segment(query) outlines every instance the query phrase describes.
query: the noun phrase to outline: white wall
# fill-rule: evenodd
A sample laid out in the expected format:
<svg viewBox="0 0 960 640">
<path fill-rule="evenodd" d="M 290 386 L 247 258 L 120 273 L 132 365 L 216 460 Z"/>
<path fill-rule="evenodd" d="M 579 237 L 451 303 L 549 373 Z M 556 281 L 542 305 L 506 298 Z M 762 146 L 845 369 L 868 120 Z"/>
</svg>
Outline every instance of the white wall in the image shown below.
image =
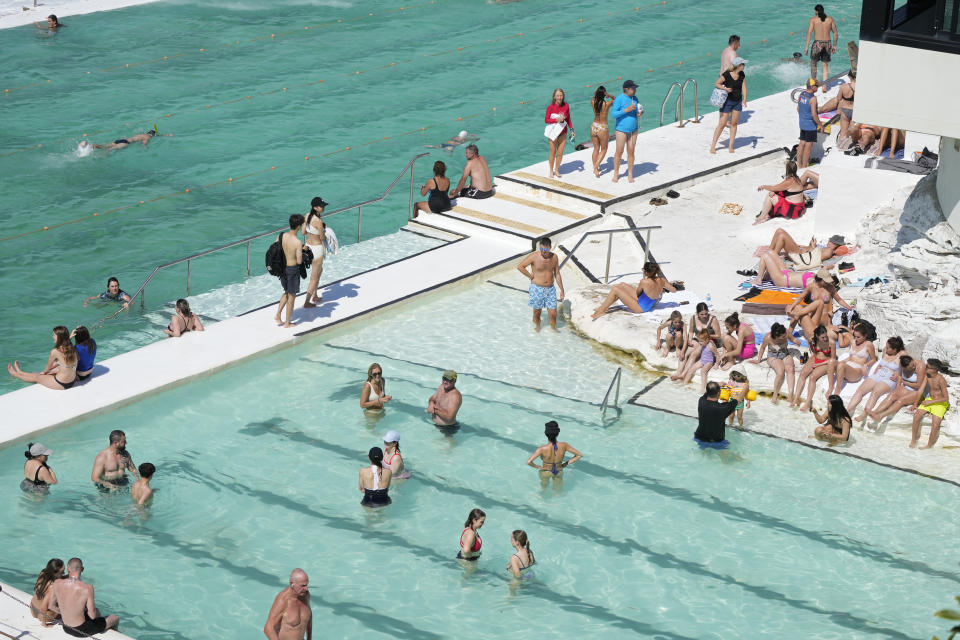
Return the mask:
<svg viewBox="0 0 960 640">
<path fill-rule="evenodd" d="M 944 137 L 941 140 L 939 165 L 936 188 L 938 198 L 944 216 L 954 229 L 960 232 L 960 139 Z"/>
<path fill-rule="evenodd" d="M 861 40 L 859 49 L 857 87 L 854 114 L 854 121 L 956 138 L 960 138 L 960 121 L 955 110 L 960 101 L 960 55 L 872 42 Z"/>
</svg>

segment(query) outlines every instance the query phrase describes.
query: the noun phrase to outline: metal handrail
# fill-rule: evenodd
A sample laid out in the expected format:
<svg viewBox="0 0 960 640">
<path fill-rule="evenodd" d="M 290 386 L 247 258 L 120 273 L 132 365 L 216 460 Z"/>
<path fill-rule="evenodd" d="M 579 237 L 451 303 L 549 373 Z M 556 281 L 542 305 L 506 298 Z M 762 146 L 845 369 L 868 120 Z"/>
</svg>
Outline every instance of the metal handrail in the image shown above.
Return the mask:
<svg viewBox="0 0 960 640">
<path fill-rule="evenodd" d="M 618 403 L 620 390 L 620 386 L 622 374 L 622 367 L 618 367 L 603 399 L 601 403 L 601 417 L 605 416 L 605 412 L 607 407 L 609 396 L 616 383 L 616 390 L 614 398 L 613 406 L 618 409 Z"/>
<path fill-rule="evenodd" d="M 588 236 L 595 235 L 608 235 L 608 241 L 604 284 L 608 284 L 612 246 L 612 234 L 616 233 L 646 231 L 644 246 L 644 262 L 649 261 L 650 249 L 650 233 L 652 230 L 661 229 L 662 227 L 658 225 L 656 226 L 636 227 L 632 228 L 620 229 L 594 230 L 585 232 L 572 249 L 560 263 L 558 267 L 558 271 L 570 260 L 578 248 Z"/>
<path fill-rule="evenodd" d="M 695 118 L 691 121 L 694 123 L 700 123 L 699 110 L 699 97 L 697 81 L 693 77 L 686 79 L 682 85 L 679 100 L 680 105 L 679 112 L 679 118 L 680 122 L 679 127 L 683 127 L 686 123 L 683 118 L 683 111 L 684 93 L 688 83 L 693 82 L 695 93 Z"/>
<path fill-rule="evenodd" d="M 663 126 L 664 120 L 665 106 L 668 100 L 671 95 L 674 88 L 676 86 L 681 88 L 681 96 L 682 94 L 683 88 L 680 82 L 674 81 L 670 86 L 661 106 L 660 126 Z M 679 107 L 675 102 L 675 120 L 679 115 Z"/>
<path fill-rule="evenodd" d="M 141 308 L 145 307 L 145 288 L 159 271 L 187 262 L 187 295 L 190 296 L 191 284 L 191 262 L 196 259 L 244 244 L 247 244 L 246 268 L 247 276 L 251 275 L 250 265 L 251 247 L 252 242 L 261 238 L 289 230 L 288 226 L 261 233 L 187 256 L 155 267 L 151 273 L 132 296 L 128 304 L 132 304 L 138 296 L 141 300 Z M 322 214 L 321 219 L 327 218 L 354 209 L 358 209 L 358 222 L 357 241 L 361 242 L 362 220 L 362 206 L 382 201 L 388 196 L 406 172 L 410 170 L 410 200 L 408 214 L 408 219 L 412 217 L 414 180 L 414 165 L 417 160 L 430 154 L 426 152 L 414 156 L 380 196 Z"/>
</svg>

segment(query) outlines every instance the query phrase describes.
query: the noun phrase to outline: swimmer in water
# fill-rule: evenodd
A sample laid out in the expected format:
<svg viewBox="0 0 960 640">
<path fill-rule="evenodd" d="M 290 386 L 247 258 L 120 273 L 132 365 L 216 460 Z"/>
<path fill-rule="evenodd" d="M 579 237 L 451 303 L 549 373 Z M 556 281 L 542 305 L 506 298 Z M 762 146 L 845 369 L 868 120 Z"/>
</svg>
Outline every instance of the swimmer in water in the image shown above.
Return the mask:
<svg viewBox="0 0 960 640">
<path fill-rule="evenodd" d="M 393 479 L 406 479 L 410 477 L 410 472 L 404 468 L 404 464 L 399 445 L 400 434 L 394 430 L 389 430 L 383 439 L 384 445 L 384 455 L 383 466 L 391 470 Z"/>
<path fill-rule="evenodd" d="M 526 464 L 540 471 L 541 486 L 545 488 L 548 482 L 552 477 L 555 487 L 562 486 L 562 473 L 564 468 L 582 458 L 582 454 L 568 443 L 556 441 L 560 430 L 557 421 L 550 421 L 545 424 L 545 434 L 548 440 L 548 444 L 541 446 L 531 455 Z M 570 460 L 564 461 L 565 455 L 569 451 L 573 456 Z M 541 460 L 542 465 L 537 465 L 534 461 L 538 456 Z"/>
<path fill-rule="evenodd" d="M 476 564 L 481 554 L 482 540 L 479 534 L 479 529 L 484 525 L 486 516 L 485 512 L 479 508 L 475 508 L 469 513 L 460 536 L 458 552 L 456 558 L 466 570 L 466 575 L 471 574 L 476 568 Z"/>
<path fill-rule="evenodd" d="M 35 22 L 34 25 L 39 29 L 51 31 L 56 31 L 60 28 L 64 26 L 62 23 L 59 23 L 57 16 L 52 14 L 47 17 L 47 23 L 41 23 Z"/>
<path fill-rule="evenodd" d="M 457 135 L 439 145 L 425 145 L 425 148 L 437 148 L 452 153 L 453 149 L 462 144 L 478 140 L 480 138 L 473 134 L 469 134 L 465 129 Z"/>
<path fill-rule="evenodd" d="M 94 144 L 93 147 L 99 149 L 105 149 L 107 154 L 113 151 L 123 149 L 134 143 L 141 143 L 146 147 L 154 137 L 162 136 L 165 137 L 173 137 L 174 134 L 158 134 L 156 129 L 152 129 L 145 133 L 133 135 L 128 138 L 120 138 L 104 145 Z"/>
<path fill-rule="evenodd" d="M 83 140 L 79 142 L 79 143 L 75 152 L 78 157 L 85 157 L 90 155 L 93 151 L 93 146 L 91 146 L 87 140 Z"/>
</svg>

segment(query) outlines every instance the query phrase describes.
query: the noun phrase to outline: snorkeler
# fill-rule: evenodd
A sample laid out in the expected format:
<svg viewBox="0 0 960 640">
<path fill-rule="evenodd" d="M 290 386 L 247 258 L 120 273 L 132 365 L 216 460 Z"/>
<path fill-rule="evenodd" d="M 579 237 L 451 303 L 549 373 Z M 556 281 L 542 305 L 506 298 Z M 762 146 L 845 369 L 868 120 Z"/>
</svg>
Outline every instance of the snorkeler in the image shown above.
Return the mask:
<svg viewBox="0 0 960 640">
<path fill-rule="evenodd" d="M 550 478 L 554 479 L 555 484 L 562 479 L 562 473 L 564 468 L 582 458 L 582 454 L 568 443 L 556 441 L 560 431 L 557 421 L 550 421 L 545 424 L 545 433 L 549 443 L 540 447 L 528 458 L 526 464 L 540 471 L 541 485 L 545 486 Z M 570 460 L 564 461 L 565 455 L 569 451 L 573 456 Z M 533 462 L 538 456 L 541 460 L 541 466 Z"/>
<path fill-rule="evenodd" d="M 453 149 L 462 144 L 478 140 L 480 138 L 473 134 L 469 134 L 465 129 L 449 140 L 438 145 L 423 145 L 427 148 L 437 148 L 452 153 Z"/>
<path fill-rule="evenodd" d="M 166 137 L 173 137 L 174 134 L 159 134 L 155 128 L 145 133 L 133 135 L 127 138 L 120 138 L 104 145 L 93 144 L 93 147 L 99 149 L 105 149 L 107 154 L 113 151 L 123 149 L 134 143 L 141 143 L 146 147 L 152 139 L 159 136 Z"/>
</svg>

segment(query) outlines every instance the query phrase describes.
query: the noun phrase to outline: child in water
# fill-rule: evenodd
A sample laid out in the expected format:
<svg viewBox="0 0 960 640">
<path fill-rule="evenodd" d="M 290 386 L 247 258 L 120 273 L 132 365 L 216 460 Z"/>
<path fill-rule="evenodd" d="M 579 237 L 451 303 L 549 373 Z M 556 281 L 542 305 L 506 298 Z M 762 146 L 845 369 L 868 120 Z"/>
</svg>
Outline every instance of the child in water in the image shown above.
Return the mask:
<svg viewBox="0 0 960 640">
<path fill-rule="evenodd" d="M 678 310 L 674 310 L 671 314 L 668 320 L 661 324 L 657 330 L 655 348 L 659 348 L 662 356 L 666 357 L 672 348 L 677 350 L 678 362 L 682 356 L 680 349 L 684 341 L 684 324 L 682 315 Z M 661 347 L 661 334 L 663 329 L 667 329 L 668 334 Z"/>
<path fill-rule="evenodd" d="M 728 424 L 733 427 L 733 420 L 735 415 L 738 421 L 739 427 L 743 427 L 743 413 L 745 405 L 749 408 L 749 400 L 746 399 L 746 395 L 749 390 L 749 382 L 747 376 L 739 371 L 734 370 L 730 372 L 729 380 L 723 386 L 730 390 L 730 399 L 739 401 L 736 407 L 735 413 L 730 415 Z"/>
</svg>

